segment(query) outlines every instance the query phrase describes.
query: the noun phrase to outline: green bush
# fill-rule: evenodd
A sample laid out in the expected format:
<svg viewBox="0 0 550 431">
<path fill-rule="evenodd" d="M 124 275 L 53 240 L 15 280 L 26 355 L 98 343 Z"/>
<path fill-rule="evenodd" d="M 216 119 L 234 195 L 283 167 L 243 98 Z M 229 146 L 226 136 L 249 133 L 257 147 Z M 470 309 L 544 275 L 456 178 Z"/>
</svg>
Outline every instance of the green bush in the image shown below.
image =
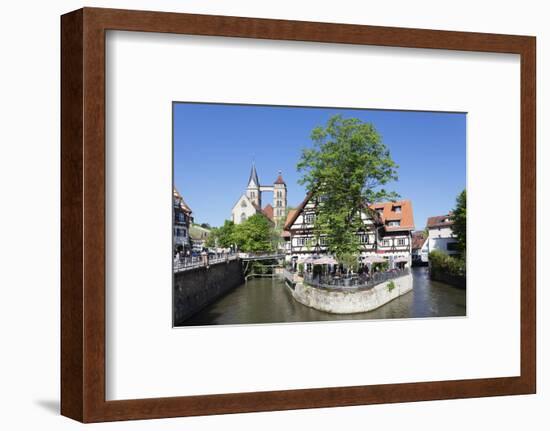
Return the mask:
<svg viewBox="0 0 550 431">
<path fill-rule="evenodd" d="M 461 257 L 455 257 L 449 256 L 441 251 L 438 250 L 430 252 L 429 257 L 430 267 L 432 271 L 444 273 L 455 276 L 460 276 L 464 277 L 466 274 L 466 266 L 465 259 Z"/>
<path fill-rule="evenodd" d="M 390 292 L 396 287 L 394 282 L 393 280 L 389 282 L 387 288 L 388 286 L 388 292 Z"/>
<path fill-rule="evenodd" d="M 380 262 L 378 263 L 374 263 L 372 266 L 373 271 L 382 272 L 387 271 L 389 267 L 389 263 L 387 262 Z"/>
</svg>

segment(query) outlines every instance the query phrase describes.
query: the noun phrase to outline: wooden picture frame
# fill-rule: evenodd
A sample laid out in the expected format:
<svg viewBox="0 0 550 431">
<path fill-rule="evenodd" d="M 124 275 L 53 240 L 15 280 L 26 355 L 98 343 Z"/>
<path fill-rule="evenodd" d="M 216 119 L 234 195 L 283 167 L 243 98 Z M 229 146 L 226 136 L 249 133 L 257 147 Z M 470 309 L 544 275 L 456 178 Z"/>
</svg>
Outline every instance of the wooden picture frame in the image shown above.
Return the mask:
<svg viewBox="0 0 550 431">
<path fill-rule="evenodd" d="M 366 26 L 188 14 L 85 8 L 61 16 L 61 261 L 61 414 L 83 422 L 91 422 L 341 406 L 535 393 L 536 387 L 536 162 L 535 68 L 536 42 L 535 37 Z M 106 401 L 105 329 L 105 30 L 117 30 L 334 43 L 519 54 L 521 59 L 521 214 L 530 216 L 521 218 L 521 376 L 511 377 L 325 388 L 110 401 Z"/>
</svg>

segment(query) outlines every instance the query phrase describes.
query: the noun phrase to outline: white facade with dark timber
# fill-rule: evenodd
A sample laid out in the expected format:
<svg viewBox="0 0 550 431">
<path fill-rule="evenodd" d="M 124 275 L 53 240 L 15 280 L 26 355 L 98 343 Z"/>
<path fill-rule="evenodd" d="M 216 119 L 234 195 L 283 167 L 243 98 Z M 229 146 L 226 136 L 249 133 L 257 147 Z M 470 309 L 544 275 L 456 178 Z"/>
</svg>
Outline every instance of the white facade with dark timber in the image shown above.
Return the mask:
<svg viewBox="0 0 550 431">
<path fill-rule="evenodd" d="M 379 258 L 390 260 L 410 266 L 411 262 L 411 250 L 412 244 L 411 235 L 414 225 L 411 202 L 406 200 L 396 202 L 376 203 L 368 207 L 375 213 L 368 211 L 362 212 L 363 228 L 357 232 L 361 246 L 360 256 L 364 260 Z M 299 262 L 315 255 L 327 253 L 326 238 L 321 236 L 317 242 L 314 233 L 316 200 L 309 194 L 298 208 L 289 212 L 285 226 L 286 235 L 283 236 L 287 242 L 286 249 L 287 253 Z"/>
<path fill-rule="evenodd" d="M 190 226 L 193 220 L 192 211 L 178 191 L 174 187 L 173 192 L 173 239 L 174 253 L 184 251 L 190 250 L 191 246 L 190 235 Z"/>
</svg>

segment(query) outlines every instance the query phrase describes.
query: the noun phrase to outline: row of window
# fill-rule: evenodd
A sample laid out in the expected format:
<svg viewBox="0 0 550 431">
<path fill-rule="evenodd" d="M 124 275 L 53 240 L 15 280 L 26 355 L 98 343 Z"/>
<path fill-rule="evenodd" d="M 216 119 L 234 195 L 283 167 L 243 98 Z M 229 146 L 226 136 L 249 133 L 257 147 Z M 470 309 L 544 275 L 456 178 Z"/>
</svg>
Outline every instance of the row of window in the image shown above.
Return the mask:
<svg viewBox="0 0 550 431">
<path fill-rule="evenodd" d="M 315 244 L 315 238 L 309 237 L 296 237 L 296 246 L 311 246 Z M 369 243 L 369 234 L 359 234 L 360 243 L 365 244 Z M 406 246 L 406 238 L 398 238 L 396 241 L 396 246 Z M 325 237 L 319 237 L 319 244 L 322 246 L 327 245 L 328 239 Z M 391 239 L 383 239 L 380 245 L 387 247 L 391 245 Z"/>
</svg>

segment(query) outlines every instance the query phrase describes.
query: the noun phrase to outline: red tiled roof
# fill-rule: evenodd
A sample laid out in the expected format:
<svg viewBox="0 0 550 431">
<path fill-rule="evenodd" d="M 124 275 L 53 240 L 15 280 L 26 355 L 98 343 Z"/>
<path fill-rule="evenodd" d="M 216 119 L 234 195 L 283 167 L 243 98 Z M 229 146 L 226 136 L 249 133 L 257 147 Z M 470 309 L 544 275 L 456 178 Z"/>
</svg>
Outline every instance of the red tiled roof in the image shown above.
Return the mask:
<svg viewBox="0 0 550 431">
<path fill-rule="evenodd" d="M 428 218 L 427 223 L 427 227 L 429 228 L 433 228 L 448 227 L 453 225 L 453 222 L 451 218 L 451 214 L 446 214 L 448 215 L 433 216 Z M 447 221 L 444 220 L 449 220 Z"/>
<path fill-rule="evenodd" d="M 389 226 L 385 225 L 385 230 L 391 232 L 414 229 L 414 222 L 412 204 L 411 200 L 400 200 L 402 201 L 376 203 L 369 206 L 370 209 L 377 212 L 372 216 L 377 219 L 376 221 L 385 224 L 386 221 L 400 221 L 400 226 Z M 309 192 L 297 209 L 290 211 L 287 217 L 284 228 L 285 230 L 289 229 L 298 217 L 313 194 L 312 192 Z M 396 207 L 401 206 L 401 212 L 394 211 L 394 207 Z M 381 213 L 380 213 L 376 210 L 381 210 Z"/>
<path fill-rule="evenodd" d="M 414 229 L 414 221 L 412 203 L 410 200 L 399 200 L 401 201 L 375 203 L 369 206 L 370 208 L 378 212 L 385 226 L 386 231 L 390 232 L 404 230 L 410 230 Z M 400 226 L 388 226 L 386 223 L 390 221 L 400 221 Z M 401 212 L 395 211 L 396 207 L 401 207 Z"/>
<path fill-rule="evenodd" d="M 426 235 L 424 231 L 418 231 L 412 233 L 412 249 L 419 249 L 423 246 L 426 239 Z"/>
<path fill-rule="evenodd" d="M 273 220 L 273 215 L 274 211 L 272 206 L 271 204 L 267 204 L 263 209 L 262 211 L 265 216 L 271 220 Z"/>
<path fill-rule="evenodd" d="M 174 186 L 173 191 L 173 196 L 174 198 L 179 200 L 180 206 L 181 209 L 189 214 L 193 213 L 191 209 L 184 200 L 183 198 L 176 188 Z"/>
</svg>

